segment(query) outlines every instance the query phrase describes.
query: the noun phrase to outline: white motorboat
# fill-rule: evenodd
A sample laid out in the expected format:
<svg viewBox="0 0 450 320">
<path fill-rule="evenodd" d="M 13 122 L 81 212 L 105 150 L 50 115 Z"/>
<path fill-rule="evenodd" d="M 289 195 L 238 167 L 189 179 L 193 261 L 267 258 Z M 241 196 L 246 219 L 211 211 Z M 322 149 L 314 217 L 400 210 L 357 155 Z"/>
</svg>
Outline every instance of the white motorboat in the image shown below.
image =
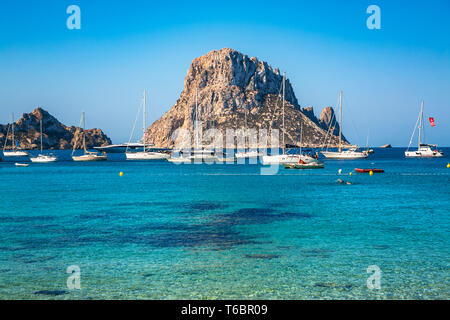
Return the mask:
<svg viewBox="0 0 450 320">
<path fill-rule="evenodd" d="M 339 144 L 338 151 L 321 151 L 322 154 L 328 159 L 353 160 L 351 159 L 363 159 L 368 157 L 369 153 L 366 151 L 361 151 L 357 148 L 351 148 L 347 150 L 342 150 L 342 90 L 339 97 L 340 104 L 339 139 Z"/>
<path fill-rule="evenodd" d="M 40 119 L 40 135 L 41 153 L 36 157 L 31 157 L 30 160 L 35 163 L 49 163 L 57 161 L 57 157 L 53 155 L 46 155 L 42 154 L 43 152 L 43 146 L 42 131 L 43 133 L 42 126 L 42 119 Z"/>
<path fill-rule="evenodd" d="M 146 129 L 146 92 L 144 89 L 143 96 L 143 101 L 142 105 L 143 113 L 143 134 L 142 143 L 143 151 L 131 152 L 128 151 L 130 145 L 131 146 L 130 142 L 133 136 L 136 125 L 136 120 L 130 137 L 130 140 L 127 146 L 125 154 L 127 160 L 164 160 L 169 158 L 169 154 L 161 152 L 146 150 L 146 140 L 147 134 Z M 139 116 L 140 109 L 138 113 Z M 137 121 L 137 116 L 136 119 Z"/>
<path fill-rule="evenodd" d="M 99 154 L 98 152 L 94 152 L 88 151 L 86 147 L 85 130 L 85 115 L 83 111 L 82 116 L 83 129 L 82 133 L 83 141 L 83 146 L 84 154 L 80 156 L 74 156 L 75 150 L 77 145 L 77 141 L 78 135 L 76 135 L 76 137 L 72 153 L 72 157 L 73 161 L 81 162 L 96 161 L 103 161 L 107 160 L 107 158 L 106 154 Z"/>
<path fill-rule="evenodd" d="M 48 163 L 55 162 L 57 161 L 57 157 L 52 155 L 46 155 L 40 154 L 36 157 L 31 157 L 30 160 L 35 163 Z"/>
<path fill-rule="evenodd" d="M 8 125 L 7 133 L 5 139 L 5 143 L 3 149 L 3 155 L 6 157 L 25 157 L 29 155 L 28 152 L 22 150 L 18 150 L 16 144 L 14 132 L 14 116 L 13 112 L 11 116 L 12 120 L 11 126 L 9 126 Z M 11 132 L 12 136 L 11 141 L 12 142 L 10 151 L 7 151 L 6 149 L 9 132 L 10 127 L 11 127 Z"/>
<path fill-rule="evenodd" d="M 407 150 L 405 152 L 405 157 L 422 158 L 441 157 L 444 155 L 442 151 L 436 150 L 437 146 L 429 144 L 422 143 L 422 131 L 424 131 L 423 124 L 423 116 L 424 102 L 422 101 L 418 119 L 414 128 Z M 409 151 L 410 147 L 414 138 L 416 128 L 420 129 L 419 130 L 418 137 L 418 149 L 415 151 Z"/>
</svg>

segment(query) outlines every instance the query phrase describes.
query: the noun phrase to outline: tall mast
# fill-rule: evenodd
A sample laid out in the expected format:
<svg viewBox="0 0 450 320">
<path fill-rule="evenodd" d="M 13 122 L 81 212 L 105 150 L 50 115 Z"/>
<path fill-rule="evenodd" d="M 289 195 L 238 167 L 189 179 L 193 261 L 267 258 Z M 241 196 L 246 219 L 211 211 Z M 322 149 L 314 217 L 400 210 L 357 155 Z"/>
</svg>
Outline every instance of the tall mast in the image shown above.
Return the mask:
<svg viewBox="0 0 450 320">
<path fill-rule="evenodd" d="M 86 155 L 86 147 L 85 132 L 85 114 L 86 113 L 82 112 L 83 126 L 83 133 L 82 131 L 83 139 L 83 148 Z"/>
<path fill-rule="evenodd" d="M 198 104 L 197 87 L 195 90 L 195 120 L 194 124 L 195 142 L 195 149 L 199 148 L 198 147 L 198 111 Z"/>
<path fill-rule="evenodd" d="M 41 154 L 43 151 L 43 146 L 42 131 L 43 131 L 42 128 L 42 117 L 40 120 L 40 134 L 41 150 Z"/>
<path fill-rule="evenodd" d="M 421 140 L 422 131 L 423 121 L 423 115 L 424 101 L 422 101 L 421 106 L 420 117 L 419 130 L 418 143 L 418 147 L 420 150 Z"/>
<path fill-rule="evenodd" d="M 243 135 L 244 133 L 244 149 L 248 150 L 247 149 L 247 147 L 245 147 L 246 143 L 245 143 L 246 138 L 247 124 L 247 109 L 244 109 L 245 122 L 244 123 L 244 130 Z M 248 147 L 249 149 L 249 144 Z"/>
<path fill-rule="evenodd" d="M 340 115 L 339 132 L 339 152 L 342 152 L 342 91 L 340 91 L 340 96 L 339 101 L 340 99 Z"/>
<path fill-rule="evenodd" d="M 303 120 L 301 123 L 300 138 L 300 149 L 299 151 L 301 156 L 302 152 L 302 145 L 303 133 L 302 129 L 303 131 L 302 127 L 303 129 Z"/>
<path fill-rule="evenodd" d="M 145 153 L 146 149 L 146 114 L 146 92 L 144 89 L 143 96 L 143 150 Z"/>
<path fill-rule="evenodd" d="M 14 129 L 14 113 L 11 114 L 12 124 L 12 149 L 15 150 L 15 144 Z"/>
<path fill-rule="evenodd" d="M 283 76 L 283 92 L 282 111 L 282 125 L 283 129 L 282 138 L 282 145 L 283 155 L 285 151 L 285 77 L 286 73 L 284 71 Z"/>
</svg>

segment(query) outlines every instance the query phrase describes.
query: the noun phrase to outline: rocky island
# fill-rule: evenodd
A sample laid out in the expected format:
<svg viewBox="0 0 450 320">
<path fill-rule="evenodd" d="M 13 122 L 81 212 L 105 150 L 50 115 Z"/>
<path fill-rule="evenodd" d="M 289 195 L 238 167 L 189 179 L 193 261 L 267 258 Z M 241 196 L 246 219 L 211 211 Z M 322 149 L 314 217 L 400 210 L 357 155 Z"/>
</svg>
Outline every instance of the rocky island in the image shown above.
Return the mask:
<svg viewBox="0 0 450 320">
<path fill-rule="evenodd" d="M 72 126 L 69 127 L 62 124 L 45 110 L 39 107 L 29 113 L 24 114 L 18 121 L 14 123 L 15 138 L 21 149 L 40 149 L 40 121 L 42 118 L 43 130 L 43 149 L 71 149 L 76 138 L 80 141 L 82 135 L 83 129 L 78 127 Z M 96 146 L 103 146 L 111 143 L 111 140 L 99 129 L 86 129 L 85 132 L 87 149 Z M 0 142 L 2 149 L 5 144 L 5 140 L 8 129 L 8 125 L 0 125 Z M 8 137 L 7 149 L 11 149 L 11 131 Z"/>
<path fill-rule="evenodd" d="M 160 147 L 173 146 L 172 135 L 177 128 L 182 128 L 193 132 L 195 115 L 195 94 L 197 90 L 198 102 L 198 113 L 197 120 L 202 121 L 202 131 L 212 128 L 220 130 L 225 136 L 225 130 L 243 128 L 247 117 L 247 128 L 260 129 L 279 129 L 281 136 L 282 120 L 282 103 L 281 92 L 283 77 L 279 70 L 273 68 L 265 62 L 228 48 L 215 50 L 193 60 L 185 78 L 183 91 L 174 106 L 158 120 L 153 123 L 147 130 L 147 138 L 148 142 Z M 338 142 L 339 127 L 333 109 L 329 107 L 324 108 L 319 119 L 315 115 L 312 107 L 302 108 L 295 95 L 289 79 L 285 80 L 285 144 L 298 144 L 300 126 L 303 125 L 303 146 L 314 147 L 322 146 L 328 130 L 331 126 L 331 136 L 327 140 L 331 146 L 336 146 Z M 347 140 L 343 136 L 343 144 L 348 145 Z"/>
</svg>

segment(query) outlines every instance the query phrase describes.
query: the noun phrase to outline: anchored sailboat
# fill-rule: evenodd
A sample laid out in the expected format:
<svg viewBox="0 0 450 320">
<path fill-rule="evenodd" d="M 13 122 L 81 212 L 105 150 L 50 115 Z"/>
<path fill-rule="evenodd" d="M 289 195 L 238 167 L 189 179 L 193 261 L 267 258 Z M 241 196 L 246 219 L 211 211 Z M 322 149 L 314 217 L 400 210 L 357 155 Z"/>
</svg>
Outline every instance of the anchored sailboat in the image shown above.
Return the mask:
<svg viewBox="0 0 450 320">
<path fill-rule="evenodd" d="M 216 154 L 215 150 L 209 150 L 204 148 L 200 143 L 200 138 L 199 136 L 200 132 L 198 128 L 199 123 L 198 116 L 198 100 L 197 87 L 195 90 L 195 107 L 194 130 L 194 146 L 193 150 L 186 155 L 181 151 L 175 152 L 175 157 L 173 153 L 172 155 L 168 160 L 168 161 L 176 163 L 206 162 L 211 163 L 215 161 L 219 161 L 224 160 L 219 158 Z"/>
<path fill-rule="evenodd" d="M 12 142 L 11 151 L 6 151 L 7 142 L 7 138 L 9 133 L 9 129 L 10 127 L 8 126 L 7 134 L 5 140 L 4 148 L 3 149 L 3 153 L 5 157 L 19 157 L 28 156 L 28 152 L 22 150 L 18 150 L 15 139 L 14 132 L 14 115 L 13 113 L 11 114 L 12 122 L 11 124 L 12 138 L 11 137 Z"/>
<path fill-rule="evenodd" d="M 83 129 L 82 133 L 83 141 L 83 146 L 84 154 L 80 156 L 74 156 L 74 153 L 76 148 L 78 135 L 77 134 L 73 149 L 72 156 L 73 161 L 84 161 L 82 162 L 89 161 L 103 161 L 107 160 L 107 158 L 106 154 L 102 155 L 97 152 L 92 152 L 87 150 L 86 146 L 85 131 L 85 115 L 83 111 L 82 113 L 82 117 Z"/>
<path fill-rule="evenodd" d="M 319 162 L 318 157 L 316 159 L 310 156 L 307 156 L 303 155 L 303 160 L 301 157 L 298 162 L 299 163 L 293 164 L 295 163 L 287 163 L 283 164 L 284 168 L 287 169 L 317 169 L 324 168 L 324 164 L 323 162 Z M 303 123 L 301 124 L 300 135 L 300 147 L 299 154 L 302 155 L 303 130 Z M 304 161 L 305 157 L 307 157 L 311 158 L 309 162 Z"/>
<path fill-rule="evenodd" d="M 161 160 L 166 159 L 170 156 L 166 153 L 150 151 L 146 151 L 146 138 L 147 134 L 146 129 L 146 92 L 144 89 L 143 96 L 143 136 L 142 141 L 143 147 L 143 151 L 133 152 L 128 152 L 129 146 L 128 144 L 125 153 L 127 160 Z M 134 132 L 135 127 L 134 125 L 131 136 L 130 142 Z"/>
<path fill-rule="evenodd" d="M 427 157 L 442 157 L 444 152 L 436 150 L 431 149 L 438 146 L 422 143 L 422 131 L 424 130 L 423 125 L 423 116 L 424 102 L 422 101 L 418 119 L 414 128 L 407 150 L 405 152 L 405 157 L 416 157 L 420 158 Z M 415 131 L 418 126 L 419 131 L 418 138 L 418 147 L 417 151 L 409 151 L 412 141 L 414 137 Z"/>
<path fill-rule="evenodd" d="M 33 162 L 38 163 L 48 163 L 57 161 L 57 157 L 53 155 L 44 155 L 43 152 L 43 134 L 42 123 L 42 119 L 40 119 L 40 137 L 41 153 L 36 157 L 32 157 L 29 159 Z"/>
<path fill-rule="evenodd" d="M 244 151 L 236 152 L 235 157 L 237 159 L 245 159 L 256 158 L 260 156 L 260 153 L 256 150 L 250 150 L 250 146 L 248 145 L 245 149 Z M 245 144 L 245 139 L 247 132 L 247 108 L 244 113 L 245 118 L 244 125 L 244 130 L 243 128 L 244 134 L 244 146 Z M 250 145 L 250 140 L 249 143 Z"/>
<path fill-rule="evenodd" d="M 350 159 L 361 159 L 369 157 L 367 152 L 361 152 L 356 148 L 351 148 L 347 150 L 342 150 L 342 92 L 341 90 L 339 98 L 340 104 L 339 139 L 339 147 L 337 152 L 333 151 L 324 151 L 320 152 L 327 158 L 332 159 L 343 159 L 341 160 Z"/>
<path fill-rule="evenodd" d="M 285 150 L 286 146 L 285 141 L 285 82 L 286 74 L 284 71 L 283 76 L 282 89 L 283 93 L 282 106 L 282 154 L 272 155 L 266 155 L 262 157 L 262 161 L 263 165 L 280 164 L 280 165 L 289 164 L 297 164 L 300 162 L 306 163 L 315 162 L 316 160 L 315 158 L 305 155 L 301 154 L 286 154 Z"/>
</svg>

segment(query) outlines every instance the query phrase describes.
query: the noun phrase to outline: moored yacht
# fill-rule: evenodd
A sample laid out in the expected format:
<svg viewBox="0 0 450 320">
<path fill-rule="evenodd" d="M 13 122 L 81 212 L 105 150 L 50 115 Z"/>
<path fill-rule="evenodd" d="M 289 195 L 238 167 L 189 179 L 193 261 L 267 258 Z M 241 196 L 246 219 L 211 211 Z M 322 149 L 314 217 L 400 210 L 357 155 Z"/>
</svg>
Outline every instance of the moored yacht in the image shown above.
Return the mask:
<svg viewBox="0 0 450 320">
<path fill-rule="evenodd" d="M 143 151 L 129 152 L 129 145 L 127 145 L 125 154 L 127 160 L 164 160 L 169 158 L 169 154 L 161 152 L 147 150 L 146 145 L 146 138 L 147 134 L 146 129 L 146 92 L 144 89 L 143 96 L 143 106 L 142 104 L 143 112 L 143 134 L 142 143 Z M 130 142 L 133 135 L 136 124 L 136 122 L 131 133 Z"/>
<path fill-rule="evenodd" d="M 57 161 L 57 157 L 53 155 L 45 155 L 43 154 L 43 150 L 42 127 L 42 119 L 40 119 L 40 137 L 41 153 L 36 157 L 30 157 L 30 159 L 32 162 L 39 163 L 49 163 Z"/>
<path fill-rule="evenodd" d="M 3 155 L 6 157 L 25 157 L 29 155 L 27 151 L 19 150 L 17 149 L 17 145 L 15 140 L 14 129 L 14 115 L 13 112 L 11 116 L 12 120 L 11 126 L 9 126 L 8 127 L 7 133 L 5 139 L 5 143 L 3 149 Z M 11 132 L 12 136 L 11 141 L 12 142 L 10 151 L 7 151 L 6 149 L 9 132 L 10 127 L 11 127 Z"/>
<path fill-rule="evenodd" d="M 361 151 L 357 148 L 350 148 L 347 150 L 342 150 L 342 90 L 339 95 L 340 107 L 339 132 L 339 144 L 338 151 L 320 151 L 327 159 L 338 159 L 342 160 L 357 159 L 363 159 L 368 157 L 369 153 L 366 151 Z"/>
<path fill-rule="evenodd" d="M 423 116 L 424 102 L 422 101 L 418 119 L 414 128 L 407 150 L 405 152 L 405 157 L 423 158 L 438 157 L 443 157 L 443 152 L 436 149 L 437 147 L 436 145 L 426 144 L 421 142 L 422 138 L 422 131 L 424 130 L 423 125 Z M 419 130 L 418 139 L 418 149 L 415 151 L 409 151 L 417 126 Z M 434 119 L 432 124 L 434 126 Z"/>
<path fill-rule="evenodd" d="M 83 141 L 83 146 L 84 154 L 80 156 L 74 156 L 74 153 L 76 148 L 78 135 L 77 134 L 72 153 L 72 157 L 73 161 L 81 162 L 94 161 L 103 161 L 107 160 L 107 158 L 106 154 L 99 154 L 98 152 L 94 152 L 88 151 L 86 147 L 85 130 L 85 115 L 83 111 L 82 116 L 83 129 L 82 133 Z"/>
</svg>

